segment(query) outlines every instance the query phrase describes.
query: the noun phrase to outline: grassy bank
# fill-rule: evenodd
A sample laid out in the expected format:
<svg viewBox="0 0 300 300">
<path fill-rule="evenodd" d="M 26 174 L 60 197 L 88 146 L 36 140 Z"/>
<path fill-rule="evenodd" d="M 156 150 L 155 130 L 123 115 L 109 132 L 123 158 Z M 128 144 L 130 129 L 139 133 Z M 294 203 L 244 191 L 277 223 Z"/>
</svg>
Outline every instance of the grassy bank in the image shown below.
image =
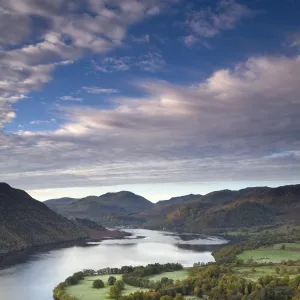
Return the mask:
<svg viewBox="0 0 300 300">
<path fill-rule="evenodd" d="M 172 280 L 176 281 L 177 280 L 182 280 L 188 277 L 189 276 L 187 268 L 182 270 L 171 272 L 167 272 L 160 274 L 149 277 L 150 280 L 158 281 L 165 277 Z"/>
<path fill-rule="evenodd" d="M 275 244 L 271 246 L 267 247 L 262 247 L 257 249 L 244 251 L 236 257 L 244 261 L 253 260 L 259 263 L 267 263 L 271 262 L 275 263 L 279 263 L 283 261 L 294 260 L 300 260 L 300 243 L 287 243 L 285 244 L 281 243 L 279 244 Z"/>
<path fill-rule="evenodd" d="M 75 297 L 81 300 L 92 300 L 107 299 L 111 299 L 109 296 L 109 292 L 111 285 L 110 287 L 107 283 L 108 279 L 111 275 L 102 275 L 100 276 L 91 276 L 85 277 L 83 281 L 82 279 L 77 285 L 68 286 L 66 289 L 67 294 Z M 143 289 L 127 285 L 125 285 L 125 288 L 123 292 L 123 295 L 128 295 L 135 292 Z M 99 279 L 103 281 L 105 285 L 105 287 L 100 289 L 96 289 L 92 288 L 93 281 Z M 122 275 L 118 274 L 119 275 L 113 275 L 117 280 L 121 280 L 122 279 Z"/>
</svg>

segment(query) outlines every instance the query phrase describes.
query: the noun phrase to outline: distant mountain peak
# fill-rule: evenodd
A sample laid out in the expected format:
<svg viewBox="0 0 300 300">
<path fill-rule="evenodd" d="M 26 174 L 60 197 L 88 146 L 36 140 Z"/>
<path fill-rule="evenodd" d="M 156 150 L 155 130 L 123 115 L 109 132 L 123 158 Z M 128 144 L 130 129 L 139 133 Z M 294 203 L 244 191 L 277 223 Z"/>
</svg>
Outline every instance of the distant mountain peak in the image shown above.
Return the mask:
<svg viewBox="0 0 300 300">
<path fill-rule="evenodd" d="M 132 192 L 123 190 L 124 191 L 114 192 L 108 192 L 99 196 L 100 197 L 105 196 L 109 196 L 124 195 L 130 195 L 139 196 L 137 195 Z"/>
<path fill-rule="evenodd" d="M 8 189 L 12 189 L 12 187 L 8 184 L 4 182 L 0 182 L 0 190 Z"/>
</svg>

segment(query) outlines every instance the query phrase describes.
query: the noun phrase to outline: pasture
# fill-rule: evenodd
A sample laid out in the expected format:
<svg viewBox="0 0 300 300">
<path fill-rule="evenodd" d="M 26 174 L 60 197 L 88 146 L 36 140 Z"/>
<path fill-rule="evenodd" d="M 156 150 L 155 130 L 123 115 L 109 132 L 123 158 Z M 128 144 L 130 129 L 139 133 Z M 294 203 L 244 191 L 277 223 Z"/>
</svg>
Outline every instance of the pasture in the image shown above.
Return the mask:
<svg viewBox="0 0 300 300">
<path fill-rule="evenodd" d="M 99 276 L 93 276 L 87 277 L 83 280 L 79 282 L 79 284 L 71 286 L 66 287 L 66 292 L 70 295 L 75 297 L 81 300 L 93 300 L 106 299 L 110 299 L 109 294 L 110 287 L 107 283 L 108 278 L 112 275 L 103 275 Z M 139 290 L 143 290 L 141 288 L 133 287 L 134 286 L 125 285 L 125 289 L 122 293 L 123 295 L 127 295 L 135 292 Z M 105 286 L 105 287 L 101 289 L 96 289 L 92 288 L 93 281 L 98 279 L 100 279 L 104 282 Z M 121 280 L 122 279 L 122 275 L 113 275 L 117 280 Z"/>
<path fill-rule="evenodd" d="M 250 258 L 259 263 L 268 263 L 272 262 L 275 263 L 279 263 L 283 261 L 294 260 L 292 261 L 300 260 L 300 243 L 287 243 L 285 244 L 276 244 L 268 247 L 264 247 L 252 250 L 248 250 L 243 252 L 237 256 L 238 259 L 242 259 L 246 263 Z"/>
</svg>

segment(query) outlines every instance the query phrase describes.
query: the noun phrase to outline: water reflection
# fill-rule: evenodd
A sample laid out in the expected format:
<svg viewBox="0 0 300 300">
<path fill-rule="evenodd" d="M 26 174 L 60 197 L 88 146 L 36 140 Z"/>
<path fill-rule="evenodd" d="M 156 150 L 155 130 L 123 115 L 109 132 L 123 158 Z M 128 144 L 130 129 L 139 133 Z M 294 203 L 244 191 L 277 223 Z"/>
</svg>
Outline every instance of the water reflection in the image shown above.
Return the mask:
<svg viewBox="0 0 300 300">
<path fill-rule="evenodd" d="M 208 262 L 213 260 L 211 253 L 213 249 L 213 245 L 224 243 L 224 240 L 199 236 L 191 240 L 184 240 L 180 236 L 169 233 L 155 231 L 141 230 L 129 230 L 137 237 L 145 237 L 134 239 L 133 237 L 122 240 L 107 240 L 89 247 L 81 247 L 77 246 L 69 248 L 61 249 L 32 255 L 25 263 L 0 271 L 0 299 L 7 300 L 52 300 L 52 289 L 58 283 L 74 272 L 87 268 L 96 269 L 107 267 L 119 267 L 123 265 L 143 265 L 156 262 L 162 263 L 171 262 L 177 262 L 181 263 L 185 266 L 190 266 L 195 262 Z"/>
</svg>

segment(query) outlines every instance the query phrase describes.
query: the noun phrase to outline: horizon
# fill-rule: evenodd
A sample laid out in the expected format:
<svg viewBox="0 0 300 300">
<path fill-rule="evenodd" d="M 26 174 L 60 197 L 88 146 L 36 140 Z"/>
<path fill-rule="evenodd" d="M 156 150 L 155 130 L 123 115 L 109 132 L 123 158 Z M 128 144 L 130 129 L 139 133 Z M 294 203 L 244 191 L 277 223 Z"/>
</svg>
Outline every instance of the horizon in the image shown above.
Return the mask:
<svg viewBox="0 0 300 300">
<path fill-rule="evenodd" d="M 95 193 L 125 188 L 155 202 L 190 193 L 204 194 L 225 188 L 235 190 L 251 186 L 279 186 L 295 182 L 300 173 L 300 143 L 299 139 L 300 117 L 300 22 L 299 18 L 300 2 L 290 1 L 198 0 L 105 0 L 59 1 L 4 0 L 0 7 L 0 42 L 0 148 L 2 181 L 29 192 L 36 199 L 43 200 Z"/>
<path fill-rule="evenodd" d="M 219 185 L 220 189 L 214 189 L 212 185 L 209 189 L 200 188 L 196 188 L 200 185 L 197 183 L 189 183 L 186 189 L 184 189 L 185 192 L 174 194 L 173 192 L 163 193 L 159 193 L 151 191 L 151 188 L 138 186 L 138 188 L 134 188 L 131 190 L 118 186 L 106 187 L 101 188 L 97 189 L 98 188 L 91 189 L 94 191 L 99 190 L 99 193 L 95 193 L 85 194 L 87 190 L 83 189 L 84 190 L 71 189 L 71 191 L 63 192 L 64 193 L 62 197 L 55 197 L 49 198 L 51 192 L 46 193 L 42 198 L 38 198 L 34 197 L 35 194 L 39 195 L 39 191 L 25 191 L 33 198 L 42 202 L 49 200 L 53 200 L 63 198 L 68 198 L 81 199 L 90 196 L 94 196 L 98 197 L 108 193 L 130 192 L 143 197 L 153 203 L 157 203 L 158 201 L 162 201 L 169 200 L 174 197 L 180 197 L 192 194 L 204 196 L 210 193 L 225 190 L 238 191 L 247 188 L 264 187 L 275 188 L 284 186 L 299 185 L 298 181 L 286 183 L 285 182 L 277 183 L 269 183 L 258 185 L 255 183 L 246 186 L 241 183 L 234 188 L 225 188 L 226 184 L 224 185 L 217 184 L 216 187 Z M 200 190 L 205 192 L 196 192 Z M 164 195 L 164 198 L 159 195 Z M 80 196 L 77 195 L 80 194 Z"/>
</svg>

